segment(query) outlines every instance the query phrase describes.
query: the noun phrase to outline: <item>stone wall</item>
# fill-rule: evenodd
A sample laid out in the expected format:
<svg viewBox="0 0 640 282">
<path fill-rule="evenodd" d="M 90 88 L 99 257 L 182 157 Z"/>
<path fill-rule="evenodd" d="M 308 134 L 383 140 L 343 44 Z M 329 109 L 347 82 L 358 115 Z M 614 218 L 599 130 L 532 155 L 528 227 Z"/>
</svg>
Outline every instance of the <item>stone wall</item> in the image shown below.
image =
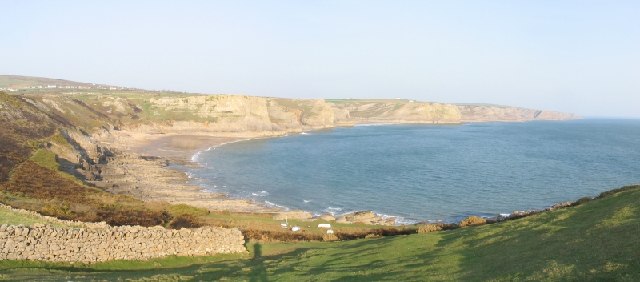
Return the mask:
<svg viewBox="0 0 640 282">
<path fill-rule="evenodd" d="M 192 229 L 171 230 L 160 227 L 147 228 L 136 226 L 129 226 L 98 228 L 60 228 L 42 224 L 35 224 L 30 227 L 2 224 L 0 228 L 0 260 L 8 259 L 13 260 L 36 260 L 74 262 L 93 262 L 122 259 L 131 260 L 139 260 L 172 255 L 185 256 L 193 256 L 210 255 L 224 253 L 237 253 L 246 252 L 243 235 L 238 229 L 230 229 L 211 227 Z"/>
</svg>

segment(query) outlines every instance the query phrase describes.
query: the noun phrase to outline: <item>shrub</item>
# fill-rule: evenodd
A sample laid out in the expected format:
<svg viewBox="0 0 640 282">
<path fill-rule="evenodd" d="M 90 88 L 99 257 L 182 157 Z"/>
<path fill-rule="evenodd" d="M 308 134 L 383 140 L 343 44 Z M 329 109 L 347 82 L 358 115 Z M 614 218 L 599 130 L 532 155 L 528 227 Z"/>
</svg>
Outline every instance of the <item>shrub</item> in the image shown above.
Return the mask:
<svg viewBox="0 0 640 282">
<path fill-rule="evenodd" d="M 317 234 L 308 233 L 303 231 L 301 232 L 292 232 L 286 229 L 282 231 L 274 231 L 258 229 L 243 229 L 241 230 L 247 240 L 248 239 L 263 241 L 317 241 L 322 240 L 322 236 Z"/>
<path fill-rule="evenodd" d="M 190 215 L 180 215 L 176 217 L 169 223 L 169 227 L 172 229 L 191 228 L 196 228 L 204 226 L 201 222 L 194 217 Z"/>
<path fill-rule="evenodd" d="M 590 197 L 583 197 L 579 199 L 573 204 L 576 205 L 580 205 L 588 202 L 592 200 Z"/>
<path fill-rule="evenodd" d="M 334 234 L 325 234 L 322 236 L 322 240 L 325 241 L 336 241 L 340 239 Z"/>
<path fill-rule="evenodd" d="M 70 219 L 74 218 L 75 213 L 72 212 L 70 208 L 70 204 L 65 202 L 51 202 L 42 206 L 41 210 L 41 214 L 45 215 L 52 216 L 63 219 Z"/>
<path fill-rule="evenodd" d="M 486 219 L 476 216 L 470 216 L 460 221 L 459 226 L 461 227 L 477 225 L 481 225 L 486 224 Z"/>
<path fill-rule="evenodd" d="M 424 224 L 418 226 L 417 233 L 426 233 L 438 231 L 443 230 L 443 225 L 441 224 Z"/>
<path fill-rule="evenodd" d="M 164 212 L 152 211 L 143 209 L 135 210 L 122 208 L 117 206 L 106 205 L 101 207 L 97 213 L 97 217 L 95 221 L 104 221 L 110 225 L 116 226 L 129 225 L 138 225 L 148 227 L 160 225 L 163 225 L 169 221 L 171 217 L 168 213 Z"/>
</svg>

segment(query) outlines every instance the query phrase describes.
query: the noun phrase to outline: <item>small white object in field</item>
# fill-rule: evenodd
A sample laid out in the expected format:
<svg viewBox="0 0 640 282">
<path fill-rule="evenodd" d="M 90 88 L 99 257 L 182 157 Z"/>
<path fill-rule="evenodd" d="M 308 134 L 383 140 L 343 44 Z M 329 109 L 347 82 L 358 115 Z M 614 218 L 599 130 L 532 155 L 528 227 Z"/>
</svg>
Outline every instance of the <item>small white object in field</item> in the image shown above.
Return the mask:
<svg viewBox="0 0 640 282">
<path fill-rule="evenodd" d="M 330 229 L 325 232 L 328 234 L 334 234 L 334 231 L 331 229 Z"/>
<path fill-rule="evenodd" d="M 327 229 L 331 228 L 331 224 L 318 224 L 318 228 L 327 228 Z"/>
<path fill-rule="evenodd" d="M 296 232 L 300 230 L 300 227 L 296 226 L 294 226 L 290 229 L 294 232 Z"/>
</svg>

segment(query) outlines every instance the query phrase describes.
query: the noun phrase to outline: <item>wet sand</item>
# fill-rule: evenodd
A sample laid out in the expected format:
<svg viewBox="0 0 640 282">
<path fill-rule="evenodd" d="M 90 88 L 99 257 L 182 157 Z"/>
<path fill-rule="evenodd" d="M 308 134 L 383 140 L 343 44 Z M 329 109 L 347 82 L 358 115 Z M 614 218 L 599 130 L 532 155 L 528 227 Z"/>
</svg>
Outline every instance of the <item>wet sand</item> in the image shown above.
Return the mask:
<svg viewBox="0 0 640 282">
<path fill-rule="evenodd" d="M 228 143 L 247 139 L 245 138 L 208 136 L 198 135 L 169 135 L 156 138 L 147 142 L 143 142 L 132 147 L 131 150 L 136 153 L 143 156 L 155 156 L 165 158 L 175 162 L 190 162 L 192 157 L 196 152 L 204 150 L 210 147 L 216 147 Z"/>
</svg>

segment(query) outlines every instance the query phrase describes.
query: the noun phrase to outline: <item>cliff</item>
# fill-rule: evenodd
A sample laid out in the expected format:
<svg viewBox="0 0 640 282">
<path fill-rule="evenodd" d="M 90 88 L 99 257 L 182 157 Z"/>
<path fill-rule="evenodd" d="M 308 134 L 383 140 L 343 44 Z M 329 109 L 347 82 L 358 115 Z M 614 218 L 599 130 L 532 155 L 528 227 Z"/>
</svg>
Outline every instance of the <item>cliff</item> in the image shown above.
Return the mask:
<svg viewBox="0 0 640 282">
<path fill-rule="evenodd" d="M 458 104 L 457 106 L 461 114 L 461 122 L 477 122 L 500 121 L 520 121 L 543 120 L 564 120 L 577 119 L 578 117 L 574 114 L 551 111 L 537 110 L 524 108 L 495 105 L 475 104 Z"/>
<path fill-rule="evenodd" d="M 394 99 L 361 100 L 355 99 L 330 100 L 316 99 L 291 99 L 237 95 L 204 95 L 140 90 L 41 78 L 14 76 L 0 76 L 1 85 L 16 87 L 12 93 L 19 97 L 37 111 L 60 123 L 91 133 L 124 129 L 148 133 L 171 133 L 196 132 L 204 134 L 223 133 L 232 133 L 240 135 L 278 135 L 293 132 L 363 123 L 448 123 L 500 121 L 560 120 L 577 118 L 571 114 L 513 107 L 477 104 L 453 104 Z M 89 89 L 80 88 L 87 85 L 96 87 Z M 46 88 L 36 88 L 46 83 Z"/>
</svg>

